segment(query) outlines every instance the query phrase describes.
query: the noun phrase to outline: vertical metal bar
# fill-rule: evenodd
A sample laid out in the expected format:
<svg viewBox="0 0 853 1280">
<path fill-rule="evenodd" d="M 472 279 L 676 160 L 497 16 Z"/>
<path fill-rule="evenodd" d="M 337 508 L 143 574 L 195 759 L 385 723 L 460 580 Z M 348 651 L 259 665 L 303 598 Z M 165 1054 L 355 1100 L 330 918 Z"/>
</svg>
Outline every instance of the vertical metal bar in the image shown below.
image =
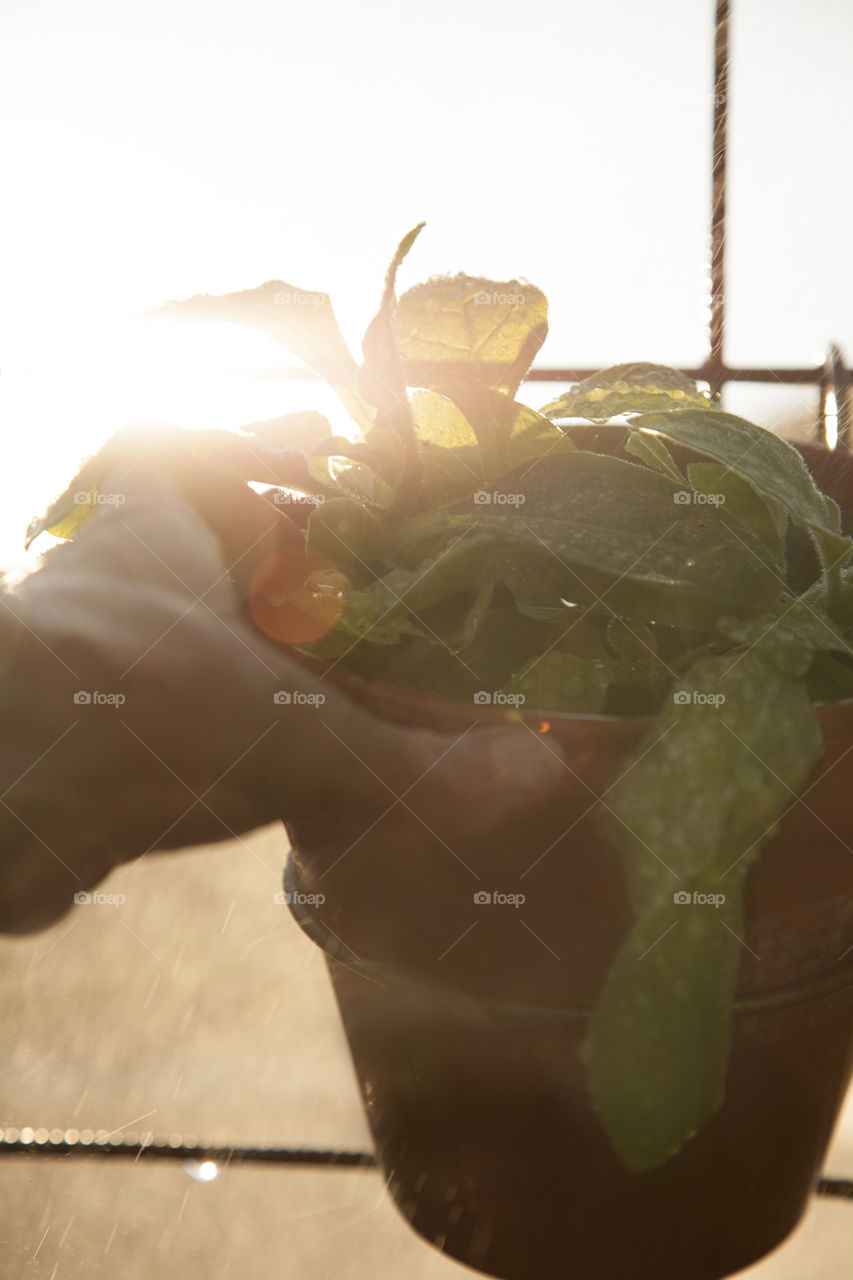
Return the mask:
<svg viewBox="0 0 853 1280">
<path fill-rule="evenodd" d="M 846 448 L 850 448 L 850 413 L 849 380 L 840 348 L 835 342 L 828 347 L 827 366 L 832 390 L 835 396 L 837 419 L 837 445 Z M 826 410 L 824 405 L 824 431 L 825 433 Z"/>
<path fill-rule="evenodd" d="M 728 44 L 729 0 L 717 0 L 716 10 L 714 90 L 713 107 L 712 198 L 711 221 L 711 306 L 710 351 L 708 363 L 712 395 L 721 392 L 724 377 L 725 304 L 726 300 L 725 263 L 726 181 L 728 86 Z"/>
<path fill-rule="evenodd" d="M 827 408 L 829 387 L 827 377 L 826 363 L 818 386 L 819 395 L 818 400 L 818 416 L 815 431 L 817 443 L 827 446 Z"/>
</svg>

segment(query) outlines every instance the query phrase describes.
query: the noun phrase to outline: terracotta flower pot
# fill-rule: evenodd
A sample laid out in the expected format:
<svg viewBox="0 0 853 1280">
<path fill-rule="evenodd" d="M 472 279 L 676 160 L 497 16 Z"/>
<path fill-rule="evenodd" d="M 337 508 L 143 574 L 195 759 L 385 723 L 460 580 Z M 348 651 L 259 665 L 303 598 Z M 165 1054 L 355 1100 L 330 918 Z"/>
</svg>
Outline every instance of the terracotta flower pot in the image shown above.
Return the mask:
<svg viewBox="0 0 853 1280">
<path fill-rule="evenodd" d="M 326 955 L 381 1168 L 399 1210 L 423 1237 L 467 1265 L 509 1280 L 605 1277 L 609 1280 L 715 1280 L 746 1267 L 778 1244 L 795 1227 L 813 1189 L 853 1067 L 853 700 L 819 708 L 826 749 L 802 796 L 790 807 L 747 882 L 745 937 L 724 1103 L 718 1112 L 662 1166 L 641 1174 L 627 1172 L 612 1147 L 591 1101 L 580 1053 L 591 1011 L 631 920 L 618 857 L 604 832 L 596 804 L 649 724 L 647 720 L 593 716 L 526 715 L 530 727 L 558 742 L 570 770 L 560 802 L 528 808 L 479 847 L 468 821 L 462 860 L 439 852 L 429 863 L 412 854 L 407 813 L 399 805 L 349 852 L 297 829 L 285 880 L 295 918 Z M 337 676 L 353 696 L 402 726 L 418 723 L 486 737 L 501 713 L 404 692 L 348 676 Z M 853 516 L 853 464 L 849 458 L 803 447 L 820 484 Z M 488 796 L 473 792 L 471 806 L 488 805 Z"/>
</svg>

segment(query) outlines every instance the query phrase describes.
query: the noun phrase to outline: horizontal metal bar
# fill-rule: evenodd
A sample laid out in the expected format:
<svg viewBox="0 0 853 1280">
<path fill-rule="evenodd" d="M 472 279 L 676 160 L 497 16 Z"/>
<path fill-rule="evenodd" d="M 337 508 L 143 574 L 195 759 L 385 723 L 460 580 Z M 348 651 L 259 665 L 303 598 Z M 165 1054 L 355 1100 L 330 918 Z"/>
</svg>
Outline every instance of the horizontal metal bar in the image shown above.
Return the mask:
<svg viewBox="0 0 853 1280">
<path fill-rule="evenodd" d="M 61 1131 L 42 1129 L 0 1130 L 0 1156 L 105 1158 L 114 1157 L 205 1161 L 229 1166 L 244 1163 L 262 1163 L 335 1168 L 360 1168 L 374 1171 L 378 1167 L 374 1154 L 363 1152 L 291 1148 L 250 1147 L 224 1147 L 173 1138 L 169 1140 L 124 1139 L 120 1133 L 106 1134 L 102 1131 L 84 1131 L 72 1141 L 65 1137 L 50 1137 Z M 816 1195 L 853 1200 L 853 1179 L 821 1178 L 816 1187 Z"/>
<path fill-rule="evenodd" d="M 704 365 L 681 370 L 685 375 L 698 381 L 711 382 L 715 380 L 724 382 L 743 381 L 817 386 L 825 376 L 825 366 L 801 367 L 732 366 L 726 365 L 717 366 Z M 605 365 L 585 368 L 550 367 L 533 367 L 526 375 L 524 381 L 579 382 L 600 372 Z M 241 371 L 241 376 L 299 381 L 320 381 L 320 377 L 314 371 L 304 368 L 267 367 Z M 465 375 L 466 365 L 442 363 L 442 370 L 448 373 Z M 853 385 L 853 370 L 844 369 L 841 373 L 842 384 Z"/>
<path fill-rule="evenodd" d="M 779 367 L 747 366 L 739 367 L 724 365 L 712 368 L 705 365 L 679 370 L 694 380 L 709 382 L 717 379 L 723 382 L 744 381 L 818 386 L 825 375 L 824 366 L 802 367 Z M 570 369 L 559 368 L 536 367 L 527 372 L 525 381 L 559 381 L 578 382 L 599 372 L 601 368 Z M 853 380 L 853 372 L 844 369 L 844 381 L 849 385 Z"/>
<path fill-rule="evenodd" d="M 815 1193 L 821 1196 L 853 1199 L 853 1179 L 820 1178 Z"/>
<path fill-rule="evenodd" d="M 155 1139 L 150 1134 L 125 1138 L 121 1133 L 107 1134 L 103 1131 L 70 1131 L 77 1136 L 70 1139 L 66 1130 L 61 1136 L 50 1137 L 60 1130 L 26 1129 L 0 1131 L 0 1156 L 103 1158 L 107 1157 L 152 1158 L 206 1162 L 228 1165 L 244 1163 L 273 1163 L 300 1166 L 355 1168 L 371 1169 L 376 1167 L 375 1155 L 364 1152 L 293 1148 L 248 1147 L 227 1147 L 175 1137 L 168 1139 Z"/>
</svg>

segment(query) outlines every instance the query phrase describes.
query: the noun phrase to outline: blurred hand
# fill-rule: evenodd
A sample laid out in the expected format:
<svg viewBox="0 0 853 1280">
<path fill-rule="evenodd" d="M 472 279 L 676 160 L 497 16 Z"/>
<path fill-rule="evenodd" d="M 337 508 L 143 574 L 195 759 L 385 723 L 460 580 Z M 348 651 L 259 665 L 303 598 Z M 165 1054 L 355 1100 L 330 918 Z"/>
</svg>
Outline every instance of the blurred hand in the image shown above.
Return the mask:
<svg viewBox="0 0 853 1280">
<path fill-rule="evenodd" d="M 471 791 L 494 784 L 495 803 L 480 828 L 499 822 L 524 800 L 554 792 L 566 779 L 560 760 L 523 729 L 491 729 L 460 737 L 415 728 L 403 732 L 379 719 L 311 670 L 289 648 L 269 642 L 249 621 L 228 570 L 244 580 L 271 549 L 296 536 L 286 518 L 233 477 L 152 457 L 106 479 L 101 492 L 120 495 L 121 502 L 104 502 L 75 538 L 47 553 L 41 567 L 0 599 L 0 931 L 19 932 L 49 926 L 69 908 L 75 892 L 92 888 L 118 863 L 152 852 L 223 840 L 283 818 L 313 829 L 326 826 L 335 844 L 356 842 L 403 792 L 423 815 L 439 804 L 446 820 L 456 807 L 460 826 L 471 827 Z M 412 839 L 432 840 L 424 824 L 412 820 Z"/>
</svg>

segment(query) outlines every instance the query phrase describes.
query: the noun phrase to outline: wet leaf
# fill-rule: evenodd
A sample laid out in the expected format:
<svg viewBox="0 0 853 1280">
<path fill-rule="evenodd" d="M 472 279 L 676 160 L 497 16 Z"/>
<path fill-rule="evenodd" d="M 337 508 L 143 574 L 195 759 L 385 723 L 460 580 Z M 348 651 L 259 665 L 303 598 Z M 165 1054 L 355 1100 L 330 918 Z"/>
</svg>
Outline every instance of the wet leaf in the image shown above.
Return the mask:
<svg viewBox="0 0 853 1280">
<path fill-rule="evenodd" d="M 603 711 L 609 686 L 617 676 L 617 666 L 603 654 L 597 657 L 585 657 L 555 649 L 533 662 L 524 674 L 505 683 L 505 692 L 523 695 L 525 712 L 535 711 L 581 714 L 594 714 Z"/>
<path fill-rule="evenodd" d="M 507 554 L 520 571 L 527 592 L 536 587 L 542 592 L 537 605 L 556 607 L 560 598 L 601 608 L 620 617 L 669 623 L 691 630 L 707 630 L 730 601 L 749 615 L 774 604 L 780 593 L 780 583 L 760 545 L 744 527 L 736 530 L 718 510 L 677 503 L 675 482 L 645 468 L 616 458 L 577 451 L 533 469 L 521 482 L 507 481 L 506 489 L 518 489 L 525 502 L 505 515 L 493 504 L 480 514 L 480 532 L 500 532 L 506 540 Z"/>
<path fill-rule="evenodd" d="M 594 421 L 606 421 L 616 416 L 651 411 L 691 408 L 701 409 L 710 406 L 710 397 L 698 389 L 695 382 L 674 369 L 649 363 L 630 363 L 610 367 L 584 380 L 543 408 L 542 413 L 552 419 L 583 418 Z"/>
<path fill-rule="evenodd" d="M 736 416 L 709 409 L 704 411 L 689 410 L 666 414 L 652 413 L 639 418 L 632 424 L 639 429 L 651 429 L 722 463 L 761 494 L 782 505 L 794 523 L 812 533 L 825 568 L 840 567 L 850 558 L 853 542 L 841 533 L 840 513 L 836 503 L 818 489 L 799 453 L 780 437 Z"/>
<path fill-rule="evenodd" d="M 853 659 L 853 646 L 824 611 L 823 606 L 816 601 L 810 604 L 802 599 L 795 601 L 790 598 L 782 601 L 777 611 L 748 619 L 724 616 L 717 620 L 717 631 L 741 646 L 747 646 L 751 650 L 759 649 L 766 659 L 791 676 L 802 676 L 808 671 L 817 653 L 821 651 L 839 653 Z"/>
<path fill-rule="evenodd" d="M 802 786 L 823 750 L 820 731 L 803 682 L 790 678 L 754 650 L 733 665 L 731 655 L 701 660 L 690 670 L 604 801 L 613 815 L 636 921 L 612 968 L 594 1014 L 585 1053 L 593 1096 L 609 1136 L 627 1168 L 640 1172 L 660 1164 L 719 1108 L 724 1092 L 732 1002 L 743 942 L 742 898 L 744 878 L 790 798 Z M 725 902 L 711 904 L 706 896 L 721 894 Z"/>
<path fill-rule="evenodd" d="M 752 485 L 729 468 L 716 463 L 692 463 L 687 468 L 690 485 L 697 494 L 717 500 L 731 516 L 750 529 L 760 542 L 769 549 L 780 567 L 785 565 L 785 536 L 788 524 L 787 510 L 779 501 L 768 494 L 760 495 Z"/>
<path fill-rule="evenodd" d="M 647 678 L 652 678 L 654 671 L 659 665 L 659 660 L 655 635 L 651 629 L 636 621 L 629 622 L 624 619 L 613 617 L 606 626 L 606 638 L 609 646 L 632 667 L 644 673 Z"/>
<path fill-rule="evenodd" d="M 680 485 L 683 484 L 683 477 L 665 443 L 658 437 L 648 432 L 631 431 L 624 450 L 636 457 L 647 465 L 659 471 Z"/>
</svg>

